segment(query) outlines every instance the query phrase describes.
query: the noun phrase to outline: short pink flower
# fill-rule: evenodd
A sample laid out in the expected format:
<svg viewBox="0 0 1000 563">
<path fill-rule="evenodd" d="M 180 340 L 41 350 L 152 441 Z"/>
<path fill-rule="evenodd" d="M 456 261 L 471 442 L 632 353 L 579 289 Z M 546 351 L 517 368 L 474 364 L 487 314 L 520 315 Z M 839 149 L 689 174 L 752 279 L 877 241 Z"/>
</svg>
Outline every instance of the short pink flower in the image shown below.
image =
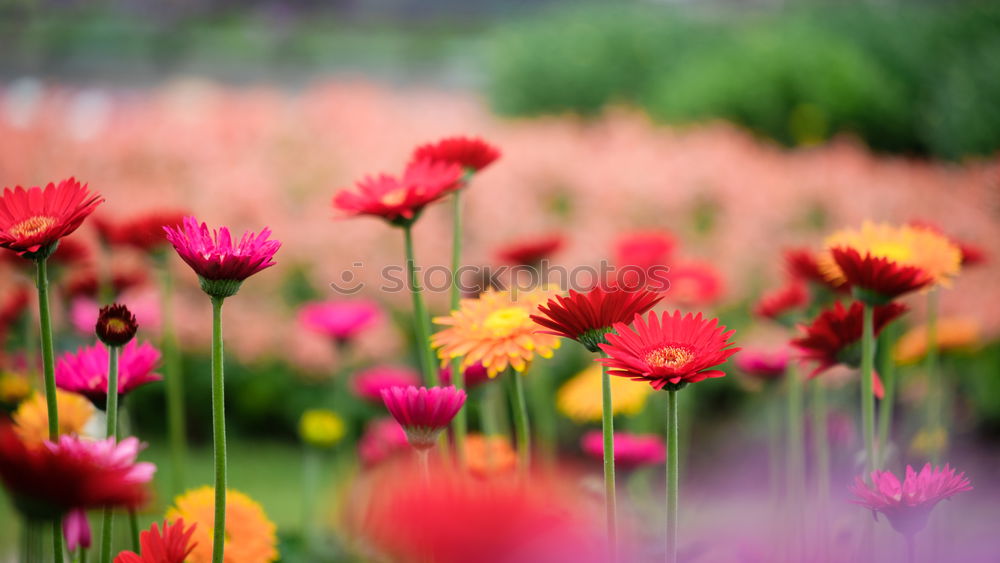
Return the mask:
<svg viewBox="0 0 1000 563">
<path fill-rule="evenodd" d="M 99 342 L 92 346 L 79 348 L 75 353 L 66 353 L 58 361 L 55 368 L 56 383 L 59 388 L 84 395 L 99 408 L 104 408 L 107 398 L 109 355 L 107 347 Z M 123 397 L 136 388 L 145 384 L 162 379 L 160 375 L 153 372 L 161 357 L 160 352 L 148 342 L 140 344 L 133 340 L 122 348 L 119 358 L 118 389 Z"/>
<path fill-rule="evenodd" d="M 365 370 L 355 375 L 352 384 L 354 392 L 359 396 L 369 400 L 382 401 L 382 391 L 393 387 L 417 386 L 420 382 L 420 378 L 417 372 L 411 368 L 395 366 L 377 366 Z"/>
<path fill-rule="evenodd" d="M 377 322 L 382 318 L 382 311 L 376 302 L 366 300 L 354 300 L 350 301 L 328 301 L 305 304 L 300 310 L 298 316 L 299 323 L 304 327 L 342 343 L 350 340 Z"/>
<path fill-rule="evenodd" d="M 737 368 L 748 376 L 763 381 L 772 381 L 780 379 L 784 376 L 790 357 L 790 351 L 786 346 L 772 350 L 753 348 L 745 348 L 735 356 L 734 362 Z"/>
<path fill-rule="evenodd" d="M 389 412 L 404 429 L 411 445 L 418 449 L 426 449 L 433 446 L 439 433 L 447 427 L 466 401 L 466 393 L 452 386 L 446 387 L 421 387 L 410 386 L 385 389 L 381 391 L 382 398 Z"/>
<path fill-rule="evenodd" d="M 922 530 L 926 525 L 931 511 L 937 503 L 956 494 L 974 489 L 964 473 L 957 473 L 947 464 L 943 467 L 933 467 L 928 462 L 918 474 L 910 465 L 906 466 L 906 474 L 902 484 L 894 474 L 888 471 L 874 471 L 871 475 L 872 484 L 868 484 L 859 476 L 850 491 L 857 497 L 850 502 L 870 508 L 877 520 L 877 513 L 881 513 L 887 517 L 895 530 L 909 537 Z"/>
<path fill-rule="evenodd" d="M 211 231 L 204 222 L 200 224 L 193 216 L 184 217 L 183 224 L 173 227 L 165 226 L 166 237 L 183 260 L 192 268 L 202 281 L 202 288 L 212 296 L 227 297 L 236 293 L 241 282 L 252 275 L 274 265 L 273 257 L 282 244 L 276 240 L 268 240 L 272 232 L 265 227 L 259 234 L 247 232 L 236 243 L 226 227 Z M 210 282 L 229 282 L 221 284 Z"/>
<path fill-rule="evenodd" d="M 658 436 L 650 434 L 614 433 L 614 460 L 617 467 L 626 470 L 631 470 L 647 465 L 656 465 L 665 461 L 667 452 L 664 441 Z M 581 447 L 584 453 L 598 460 L 604 460 L 603 435 L 600 430 L 585 433 L 581 441 Z"/>
<path fill-rule="evenodd" d="M 410 451 L 407 435 L 399 423 L 390 418 L 383 418 L 370 422 L 358 442 L 358 454 L 363 466 L 371 467 L 396 456 L 396 455 Z"/>
</svg>

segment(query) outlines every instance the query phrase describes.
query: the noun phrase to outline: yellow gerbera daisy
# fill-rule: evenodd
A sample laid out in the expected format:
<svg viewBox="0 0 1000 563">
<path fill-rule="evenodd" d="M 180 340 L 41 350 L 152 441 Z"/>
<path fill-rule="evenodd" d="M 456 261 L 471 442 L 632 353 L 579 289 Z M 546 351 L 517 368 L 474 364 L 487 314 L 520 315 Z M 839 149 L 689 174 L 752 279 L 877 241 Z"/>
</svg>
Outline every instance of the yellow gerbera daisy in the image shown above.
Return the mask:
<svg viewBox="0 0 1000 563">
<path fill-rule="evenodd" d="M 0 372 L 0 408 L 5 408 L 12 410 L 24 400 L 31 395 L 32 391 L 30 383 L 27 377 L 21 374 L 10 372 Z"/>
<path fill-rule="evenodd" d="M 825 278 L 836 285 L 842 285 L 846 279 L 828 250 L 836 247 L 847 247 L 855 249 L 862 255 L 868 253 L 874 257 L 885 258 L 903 266 L 913 266 L 926 271 L 937 284 L 947 287 L 960 270 L 962 255 L 961 249 L 946 237 L 931 229 L 910 225 L 898 227 L 887 224 L 878 224 L 866 221 L 859 229 L 847 229 L 835 232 L 826 238 L 824 245 L 827 251 L 821 253 L 818 260 L 820 269 Z"/>
<path fill-rule="evenodd" d="M 225 563 L 269 563 L 278 560 L 276 526 L 268 518 L 260 505 L 245 494 L 231 489 L 227 489 L 226 510 L 226 535 L 224 557 Z M 177 497 L 165 516 L 170 523 L 182 518 L 186 525 L 197 523 L 192 539 L 197 544 L 187 559 L 187 563 L 210 563 L 212 559 L 214 520 L 214 487 L 205 486 L 187 492 Z"/>
<path fill-rule="evenodd" d="M 318 448 L 330 448 L 337 444 L 344 436 L 346 432 L 346 427 L 343 419 L 334 412 L 326 409 L 309 409 L 304 412 L 300 419 L 299 426 L 299 435 L 305 443 Z"/>
<path fill-rule="evenodd" d="M 458 310 L 448 316 L 434 319 L 435 323 L 448 327 L 433 335 L 432 344 L 437 347 L 439 357 L 446 362 L 452 359 L 462 357 L 462 369 L 481 362 L 492 379 L 509 366 L 522 373 L 536 354 L 547 359 L 560 344 L 560 340 L 557 336 L 541 333 L 543 329 L 529 317 L 555 293 L 545 289 L 514 293 L 507 291 L 488 291 L 476 299 L 463 299 Z"/>
<path fill-rule="evenodd" d="M 937 347 L 942 351 L 959 351 L 975 349 L 980 341 L 980 328 L 977 322 L 971 319 L 959 318 L 943 318 L 938 320 L 936 330 Z M 927 324 L 911 327 L 897 342 L 893 353 L 896 363 L 902 365 L 914 364 L 926 357 L 928 341 Z"/>
<path fill-rule="evenodd" d="M 597 421 L 602 419 L 602 377 L 601 366 L 595 363 L 568 381 L 559 389 L 556 399 L 558 411 L 578 423 Z M 611 382 L 613 414 L 634 415 L 641 411 L 653 390 L 651 386 L 638 384 L 626 378 L 612 377 Z"/>
<path fill-rule="evenodd" d="M 28 443 L 39 444 L 49 438 L 48 427 L 48 410 L 44 394 L 36 392 L 29 398 L 20 404 L 12 417 L 21 439 Z M 88 399 L 78 394 L 56 389 L 56 397 L 58 410 L 59 434 L 82 434 L 85 427 L 93 415 L 95 409 Z"/>
</svg>

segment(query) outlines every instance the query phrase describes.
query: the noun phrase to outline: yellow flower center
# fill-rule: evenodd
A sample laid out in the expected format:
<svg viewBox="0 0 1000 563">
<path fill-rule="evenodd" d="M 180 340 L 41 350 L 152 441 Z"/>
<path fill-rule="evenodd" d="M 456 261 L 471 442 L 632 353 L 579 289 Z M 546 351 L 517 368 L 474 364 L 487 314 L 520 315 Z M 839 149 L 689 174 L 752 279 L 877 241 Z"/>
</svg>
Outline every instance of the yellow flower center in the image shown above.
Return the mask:
<svg viewBox="0 0 1000 563">
<path fill-rule="evenodd" d="M 405 201 L 407 194 L 407 190 L 404 188 L 398 188 L 383 195 L 379 200 L 385 205 L 391 207 L 400 205 Z"/>
<path fill-rule="evenodd" d="M 126 332 L 127 328 L 127 324 L 121 319 L 115 318 L 106 320 L 106 328 L 109 333 L 115 333 Z"/>
<path fill-rule="evenodd" d="M 649 351 L 645 356 L 645 360 L 651 367 L 670 368 L 677 368 L 685 365 L 693 359 L 694 354 L 687 349 L 673 346 L 666 346 Z"/>
<path fill-rule="evenodd" d="M 871 245 L 869 252 L 873 256 L 885 258 L 891 261 L 902 264 L 908 262 L 912 254 L 912 250 L 908 245 L 895 241 L 880 241 Z"/>
<path fill-rule="evenodd" d="M 55 225 L 57 219 L 47 216 L 34 216 L 10 227 L 9 232 L 16 237 L 21 238 L 25 238 L 33 236 L 43 232 Z"/>
<path fill-rule="evenodd" d="M 507 337 L 523 327 L 530 322 L 530 315 L 523 307 L 512 306 L 494 311 L 488 316 L 484 322 L 484 327 L 495 336 L 500 337 Z"/>
</svg>

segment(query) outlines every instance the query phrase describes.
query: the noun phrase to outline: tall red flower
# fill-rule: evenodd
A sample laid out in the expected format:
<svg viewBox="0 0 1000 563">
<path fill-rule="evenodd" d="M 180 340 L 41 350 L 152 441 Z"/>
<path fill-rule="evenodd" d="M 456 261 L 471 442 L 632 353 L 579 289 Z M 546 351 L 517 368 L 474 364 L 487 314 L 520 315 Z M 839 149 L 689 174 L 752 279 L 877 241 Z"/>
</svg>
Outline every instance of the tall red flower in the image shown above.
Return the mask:
<svg viewBox="0 0 1000 563">
<path fill-rule="evenodd" d="M 651 312 L 645 322 L 638 314 L 634 320 L 634 329 L 623 323 L 614 324 L 614 332 L 606 334 L 608 343 L 599 346 L 609 357 L 597 359 L 609 369 L 610 374 L 629 378 L 638 381 L 647 381 L 655 389 L 679 390 L 688 384 L 723 376 L 724 372 L 713 368 L 721 364 L 738 351 L 729 340 L 735 332 L 720 325 L 717 319 L 705 320 L 700 313 L 696 316 L 675 311 L 672 315 L 664 312 L 661 317 Z"/>
<path fill-rule="evenodd" d="M 571 290 L 568 296 L 557 296 L 549 299 L 547 303 L 538 307 L 539 314 L 532 314 L 530 319 L 548 330 L 542 332 L 578 341 L 592 352 L 600 352 L 599 345 L 607 342 L 605 336 L 616 323 L 629 323 L 638 315 L 644 314 L 663 298 L 662 294 L 644 289 L 633 291 L 621 288 L 607 288 L 596 287 L 588 292 L 582 293 Z"/>
<path fill-rule="evenodd" d="M 177 227 L 183 224 L 186 213 L 181 211 L 163 210 L 151 210 L 132 216 L 119 223 L 112 223 L 106 217 L 99 223 L 102 236 L 108 244 L 119 246 L 130 247 L 147 252 L 152 252 L 166 247 L 168 243 L 163 227 Z"/>
<path fill-rule="evenodd" d="M 198 524 L 192 524 L 185 530 L 184 521 L 181 517 L 172 523 L 163 522 L 162 534 L 155 521 L 149 530 L 143 531 L 140 535 L 140 554 L 130 551 L 123 551 L 116 556 L 113 563 L 184 563 L 188 556 L 197 544 L 191 540 Z"/>
<path fill-rule="evenodd" d="M 800 312 L 806 308 L 809 302 L 809 296 L 805 286 L 801 281 L 791 280 L 783 287 L 764 294 L 755 305 L 753 309 L 754 314 L 760 317 L 782 322 L 797 312 Z"/>
<path fill-rule="evenodd" d="M 804 334 L 791 342 L 794 347 L 798 348 L 801 358 L 818 364 L 809 377 L 814 377 L 837 364 L 844 364 L 851 367 L 859 367 L 861 358 L 860 344 L 863 330 L 863 305 L 859 302 L 854 302 L 847 309 L 838 301 L 831 308 L 824 311 L 809 325 L 800 325 L 800 331 Z M 903 314 L 908 309 L 903 305 L 896 302 L 888 305 L 875 307 L 873 311 L 873 327 L 875 336 L 890 322 Z"/>
<path fill-rule="evenodd" d="M 462 176 L 462 168 L 459 164 L 448 162 L 424 160 L 418 160 L 410 164 L 400 178 L 384 174 L 375 177 L 368 176 L 356 183 L 356 190 L 344 189 L 337 193 L 333 200 L 333 207 L 347 216 L 369 215 L 379 217 L 397 226 L 406 226 L 415 221 L 426 206 L 443 198 L 456 188 Z"/>
<path fill-rule="evenodd" d="M 848 247 L 836 247 L 831 249 L 832 256 L 856 298 L 872 305 L 884 305 L 902 295 L 931 285 L 934 281 L 933 277 L 923 269 L 913 266 L 901 265 L 887 258 L 873 256 L 869 253 L 861 254 L 858 250 Z"/>
<path fill-rule="evenodd" d="M 412 161 L 418 161 L 425 160 L 458 164 L 464 169 L 473 172 L 479 172 L 497 160 L 501 155 L 499 149 L 480 138 L 474 137 L 456 136 L 442 139 L 434 143 L 428 143 L 420 146 L 413 152 Z"/>
<path fill-rule="evenodd" d="M 99 195 L 91 194 L 86 185 L 82 185 L 72 177 L 57 184 L 50 183 L 43 189 L 39 187 L 24 188 L 19 185 L 13 189 L 5 188 L 0 200 L 0 247 L 7 248 L 22 256 L 30 258 L 47 257 L 56 242 L 75 231 L 103 200 Z"/>
<path fill-rule="evenodd" d="M 441 431 L 448 426 L 466 401 L 466 393 L 452 386 L 446 387 L 421 387 L 409 386 L 383 389 L 381 395 L 387 409 L 405 431 L 410 444 L 417 449 L 426 449 L 432 447 Z"/>
<path fill-rule="evenodd" d="M 879 512 L 889 519 L 890 523 L 899 533 L 910 536 L 922 530 L 926 526 L 931 511 L 940 501 L 973 488 L 964 473 L 957 473 L 949 466 L 933 467 L 928 462 L 918 474 L 911 466 L 907 465 L 905 477 L 902 482 L 890 471 L 874 471 L 871 475 L 871 484 L 867 483 L 859 476 L 851 489 L 856 498 L 850 501 L 871 509 L 876 519 Z"/>
<path fill-rule="evenodd" d="M 564 238 L 560 235 L 555 234 L 542 236 L 510 242 L 496 249 L 495 254 L 500 261 L 512 265 L 535 266 L 561 249 L 564 244 Z"/>
<path fill-rule="evenodd" d="M 0 423 L 0 477 L 20 511 L 27 517 L 48 520 L 59 518 L 71 510 L 107 507 L 125 507 L 136 508 L 142 505 L 148 497 L 147 485 L 151 480 L 156 467 L 150 463 L 135 461 L 141 446 L 136 438 L 130 437 L 116 443 L 115 438 L 99 441 L 87 441 L 74 436 L 61 436 L 58 442 L 47 442 L 38 446 L 31 446 L 23 442 L 10 424 Z"/>
<path fill-rule="evenodd" d="M 210 231 L 205 223 L 200 224 L 193 216 L 184 217 L 182 226 L 164 227 L 167 240 L 172 244 L 179 255 L 199 276 L 203 290 L 210 295 L 218 297 L 227 297 L 236 293 L 245 279 L 275 264 L 273 257 L 282 244 L 278 240 L 268 239 L 272 232 L 265 227 L 259 234 L 246 232 L 238 242 L 233 239 L 228 228 L 224 227 Z"/>
<path fill-rule="evenodd" d="M 668 271 L 667 265 L 676 245 L 675 239 L 667 233 L 660 231 L 640 231 L 621 236 L 615 243 L 615 262 L 617 270 L 614 280 L 615 284 L 628 288 L 647 287 L 654 290 L 664 290 L 670 286 L 666 275 Z"/>
</svg>

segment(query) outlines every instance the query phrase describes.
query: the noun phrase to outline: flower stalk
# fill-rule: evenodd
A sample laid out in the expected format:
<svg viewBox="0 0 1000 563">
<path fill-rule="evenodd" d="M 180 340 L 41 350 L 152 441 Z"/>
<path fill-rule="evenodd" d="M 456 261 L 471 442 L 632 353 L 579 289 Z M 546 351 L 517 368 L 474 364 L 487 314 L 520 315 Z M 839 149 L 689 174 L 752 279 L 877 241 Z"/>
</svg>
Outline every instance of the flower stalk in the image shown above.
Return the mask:
<svg viewBox="0 0 1000 563">
<path fill-rule="evenodd" d="M 452 311 L 458 310 L 461 296 L 459 274 L 459 270 L 461 266 L 462 244 L 462 236 L 461 189 L 452 195 L 453 213 L 453 232 L 451 270 L 450 306 Z M 464 468 L 465 462 L 465 440 L 467 432 L 467 419 L 464 405 L 454 418 L 452 426 L 453 430 L 455 447 L 459 465 Z M 454 358 L 451 362 L 452 383 L 458 390 L 463 390 L 465 385 L 464 373 L 461 366 L 461 358 Z"/>
<path fill-rule="evenodd" d="M 928 403 L 928 426 L 931 433 L 947 436 L 943 425 L 944 395 L 943 383 L 940 376 L 939 361 L 939 350 L 937 333 L 938 307 L 938 291 L 935 287 L 927 293 L 927 351 L 925 359 L 925 368 L 929 382 Z M 935 464 L 939 464 L 948 440 L 945 439 L 939 447 L 933 447 L 931 454 L 931 461 Z"/>
<path fill-rule="evenodd" d="M 511 381 L 511 402 L 517 447 L 519 467 L 522 474 L 527 474 L 530 468 L 531 447 L 530 440 L 530 428 L 524 384 L 523 379 L 524 375 L 512 370 L 508 373 Z"/>
<path fill-rule="evenodd" d="M 439 385 L 439 376 L 435 365 L 433 351 L 430 344 L 430 321 L 424 299 L 422 289 L 416 269 L 412 232 L 412 225 L 407 224 L 402 227 L 404 234 L 406 268 L 412 297 L 415 319 L 414 326 L 417 342 L 417 349 L 421 367 L 424 374 L 424 379 L 430 387 Z"/>
<path fill-rule="evenodd" d="M 678 539 L 678 507 L 679 485 L 679 463 L 678 446 L 679 432 L 677 398 L 677 391 L 669 388 L 667 407 L 667 440 L 668 444 L 667 465 L 667 500 L 666 563 L 677 563 Z"/>
<path fill-rule="evenodd" d="M 602 422 L 603 444 L 603 461 L 605 492 L 606 521 L 610 555 L 612 561 L 617 560 L 617 521 L 614 440 L 613 404 L 610 376 L 606 365 L 602 365 Z"/>
<path fill-rule="evenodd" d="M 874 345 L 873 306 L 867 303 L 863 304 L 863 322 L 861 348 L 861 395 L 862 427 L 865 451 L 866 476 L 877 468 L 874 427 L 875 399 L 873 392 L 874 380 Z"/>
<path fill-rule="evenodd" d="M 118 371 L 120 346 L 108 346 L 109 365 L 108 370 L 108 381 L 106 407 L 106 437 L 118 439 Z M 114 519 L 113 509 L 108 507 L 103 510 L 102 519 L 102 537 L 100 559 L 100 563 L 111 563 Z"/>
<path fill-rule="evenodd" d="M 215 489 L 214 523 L 213 534 L 213 563 L 223 563 L 225 542 L 226 504 L 227 470 L 224 392 L 224 369 L 221 313 L 224 297 L 212 296 L 213 318 L 212 345 L 212 405 L 214 459 L 215 471 L 214 483 Z"/>
</svg>

